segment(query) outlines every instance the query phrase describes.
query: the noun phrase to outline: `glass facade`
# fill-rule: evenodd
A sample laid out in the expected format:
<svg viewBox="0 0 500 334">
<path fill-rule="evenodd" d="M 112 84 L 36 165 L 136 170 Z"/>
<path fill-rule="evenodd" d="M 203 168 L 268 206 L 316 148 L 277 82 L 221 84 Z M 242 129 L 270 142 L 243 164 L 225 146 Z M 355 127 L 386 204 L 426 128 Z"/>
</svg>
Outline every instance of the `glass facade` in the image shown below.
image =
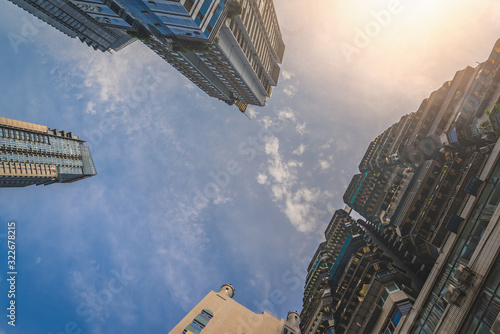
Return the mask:
<svg viewBox="0 0 500 334">
<path fill-rule="evenodd" d="M 270 97 L 272 89 L 277 83 L 285 47 L 272 0 L 105 0 L 9 0 L 72 37 L 77 37 L 89 45 L 102 51 L 111 50 L 118 51 L 139 39 L 210 96 L 215 97 L 231 105 L 235 104 L 244 113 L 248 104 L 264 106 L 266 98 Z"/>
<path fill-rule="evenodd" d="M 412 307 L 413 303 L 408 299 L 398 302 L 393 305 L 391 310 L 388 316 L 385 320 L 384 325 L 376 333 L 388 334 L 392 334 L 397 332 L 396 330 L 398 326 L 403 318 L 405 316 L 409 313 Z M 363 333 L 367 333 L 366 331 Z"/>
<path fill-rule="evenodd" d="M 500 313 L 500 257 L 497 258 L 483 287 L 479 293 L 478 297 L 467 318 L 465 324 L 460 332 L 462 334 L 490 334 L 490 330 L 496 318 Z"/>
<path fill-rule="evenodd" d="M 97 174 L 89 149 L 84 143 L 71 133 L 59 132 L 57 130 L 35 131 L 29 128 L 30 123 L 18 122 L 13 126 L 0 123 L 0 187 L 21 187 L 31 185 L 49 184 L 57 182 L 71 182 Z M 1 119 L 6 123 L 6 119 Z"/>
<path fill-rule="evenodd" d="M 213 318 L 213 314 L 210 310 L 206 309 L 204 309 L 192 322 L 191 324 L 187 326 L 187 328 L 183 330 L 182 334 L 199 334 L 205 328 L 209 321 Z"/>
<path fill-rule="evenodd" d="M 458 265 L 462 265 L 467 266 L 487 226 L 491 219 L 496 208 L 500 202 L 500 182 L 498 182 L 500 175 L 500 165 L 497 163 L 494 170 L 476 204 L 474 209 L 469 218 L 462 223 L 467 225 L 460 235 L 451 253 L 446 265 L 441 272 L 431 293 L 424 305 L 421 314 L 417 319 L 411 333 L 422 334 L 429 334 L 434 332 L 438 323 L 442 317 L 447 304 L 443 297 L 449 285 L 457 287 L 459 283 L 452 277 Z M 470 322 L 475 320 L 471 319 Z"/>
<path fill-rule="evenodd" d="M 71 2 L 68 0 L 8 0 L 49 24 L 60 31 L 73 38 L 77 37 L 83 42 L 97 50 L 104 51 L 111 49 L 118 50 L 131 41 L 131 37 L 102 23 L 107 23 L 101 20 L 91 20 L 88 14 L 94 17 L 99 16 L 102 20 L 109 9 L 104 4 L 97 1 Z"/>
<path fill-rule="evenodd" d="M 199 41 L 208 41 L 212 31 L 223 12 L 223 8 L 226 0 L 199 0 L 195 2 L 186 1 L 184 6 L 178 1 L 156 0 L 158 1 L 143 1 L 127 0 L 108 2 L 106 4 L 92 0 L 72 0 L 72 2 L 89 15 L 99 22 L 105 24 L 110 28 L 121 29 L 127 31 L 134 31 L 135 29 L 125 20 L 120 16 L 123 9 L 131 13 L 131 15 L 146 27 L 154 26 L 160 33 L 167 37 L 178 37 L 184 39 Z"/>
</svg>

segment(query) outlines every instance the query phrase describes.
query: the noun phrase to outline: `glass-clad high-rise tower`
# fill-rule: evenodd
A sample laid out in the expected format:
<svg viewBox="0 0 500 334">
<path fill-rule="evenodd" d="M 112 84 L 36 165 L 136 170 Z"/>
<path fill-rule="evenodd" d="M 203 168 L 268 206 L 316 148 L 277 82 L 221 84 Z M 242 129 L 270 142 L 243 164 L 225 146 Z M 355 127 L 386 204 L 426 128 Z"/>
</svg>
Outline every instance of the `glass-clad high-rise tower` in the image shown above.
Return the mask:
<svg viewBox="0 0 500 334">
<path fill-rule="evenodd" d="M 0 187 L 22 187 L 32 185 L 46 185 L 54 183 L 68 183 L 83 179 L 97 174 L 95 166 L 88 147 L 83 144 L 84 142 L 70 132 L 60 131 L 39 125 L 0 117 Z"/>
<path fill-rule="evenodd" d="M 66 0 L 9 0 L 12 2 L 68 36 L 79 39 L 83 42 L 97 50 L 103 51 L 112 50 L 119 50 L 131 43 L 134 39 L 130 36 L 122 31 L 105 26 L 97 20 L 91 19 L 81 7 L 76 4 Z"/>
<path fill-rule="evenodd" d="M 97 49 L 103 50 L 119 50 L 137 39 L 141 41 L 207 94 L 231 105 L 235 104 L 241 111 L 245 111 L 248 104 L 262 106 L 271 93 L 272 87 L 277 85 L 285 48 L 273 2 L 272 0 L 157 0 L 151 1 L 141 0 L 9 0 L 70 36 L 78 38 Z"/>
</svg>

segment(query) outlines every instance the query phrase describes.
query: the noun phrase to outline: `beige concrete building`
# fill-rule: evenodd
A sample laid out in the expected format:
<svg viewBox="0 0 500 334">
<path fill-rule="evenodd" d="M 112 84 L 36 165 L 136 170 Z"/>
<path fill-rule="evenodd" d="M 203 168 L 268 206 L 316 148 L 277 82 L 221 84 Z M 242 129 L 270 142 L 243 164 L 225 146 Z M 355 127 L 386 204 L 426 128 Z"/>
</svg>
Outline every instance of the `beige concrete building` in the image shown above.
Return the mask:
<svg viewBox="0 0 500 334">
<path fill-rule="evenodd" d="M 224 284 L 218 292 L 211 291 L 168 333 L 171 334 L 241 334 L 300 334 L 299 325 L 299 314 L 296 312 L 289 312 L 286 320 L 277 318 L 272 314 L 265 312 L 257 314 L 248 309 L 232 299 L 235 289 L 229 284 Z"/>
</svg>

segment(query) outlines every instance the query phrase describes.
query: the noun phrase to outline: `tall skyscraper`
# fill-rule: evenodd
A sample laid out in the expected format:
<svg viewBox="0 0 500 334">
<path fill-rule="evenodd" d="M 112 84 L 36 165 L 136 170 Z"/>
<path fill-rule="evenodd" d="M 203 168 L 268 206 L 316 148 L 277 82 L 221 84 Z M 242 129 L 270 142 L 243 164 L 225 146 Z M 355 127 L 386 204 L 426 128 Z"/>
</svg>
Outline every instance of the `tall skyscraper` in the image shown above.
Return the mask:
<svg viewBox="0 0 500 334">
<path fill-rule="evenodd" d="M 347 334 L 394 333 L 394 329 L 399 325 L 400 320 L 408 314 L 419 286 L 417 281 L 412 282 L 410 271 L 406 271 L 401 264 L 389 250 L 383 250 L 376 239 L 372 239 L 363 227 L 358 225 L 346 210 L 336 210 L 325 232 L 326 241 L 320 244 L 307 269 L 306 283 L 304 289 L 303 308 L 300 315 L 300 328 L 303 334 Z"/>
<path fill-rule="evenodd" d="M 273 315 L 267 312 L 261 314 L 257 314 L 236 302 L 233 298 L 235 290 L 230 284 L 224 284 L 217 293 L 213 291 L 209 292 L 204 299 L 190 311 L 168 334 L 211 334 L 234 333 L 259 334 L 269 333 L 284 334 L 300 334 L 299 323 L 299 316 L 297 312 L 289 312 L 286 320 L 277 318 Z"/>
<path fill-rule="evenodd" d="M 106 27 L 97 20 L 91 19 L 79 5 L 65 0 L 10 0 L 10 1 L 67 35 L 73 38 L 78 38 L 83 42 L 97 50 L 106 51 L 112 49 L 118 51 L 133 41 L 133 38 L 122 31 Z"/>
<path fill-rule="evenodd" d="M 285 47 L 272 0 L 242 0 L 240 4 L 241 14 L 230 18 L 225 18 L 221 26 L 217 41 L 206 50 L 194 50 L 190 52 L 173 52 L 164 55 L 166 60 L 197 85 L 211 96 L 219 98 L 229 104 L 235 103 L 243 112 L 248 104 L 264 106 L 266 98 L 270 96 L 272 87 L 278 83 L 280 68 L 278 64 L 282 62 Z"/>
<path fill-rule="evenodd" d="M 479 181 L 480 187 L 465 197 L 454 215 L 445 222 L 450 233 L 440 251 L 439 256 L 416 300 L 414 306 L 406 319 L 400 332 L 417 334 L 432 333 L 458 333 L 462 334 L 477 333 L 500 333 L 500 305 L 498 301 L 500 292 L 500 262 L 499 249 L 500 226 L 499 222 L 500 208 L 500 142 L 499 140 L 480 169 Z"/>
<path fill-rule="evenodd" d="M 89 148 L 83 144 L 84 142 L 70 132 L 60 131 L 39 125 L 0 117 L 0 187 L 22 187 L 32 185 L 46 185 L 54 183 L 68 183 L 83 179 L 97 174 L 90 152 Z"/>
<path fill-rule="evenodd" d="M 413 262 L 422 265 L 423 275 L 427 275 L 439 254 L 449 232 L 446 224 L 457 212 L 478 179 L 481 166 L 500 132 L 499 75 L 499 64 L 496 60 L 500 52 L 500 39 L 495 45 L 487 60 L 474 68 L 468 67 L 457 72 L 452 80 L 446 82 L 423 101 L 417 111 L 404 116 L 371 142 L 359 166 L 360 173 L 353 177 L 342 199 L 366 219 L 379 227 L 390 240 L 403 242 L 406 250 L 417 257 Z"/>
<path fill-rule="evenodd" d="M 378 301 L 386 300 L 383 307 L 379 303 L 368 312 L 370 320 L 365 324 L 366 307 L 351 308 L 343 302 L 348 300 L 349 289 L 339 300 L 343 307 L 335 333 L 358 333 L 364 325 L 363 333 L 408 333 L 415 334 L 438 333 L 489 333 L 500 334 L 500 249 L 498 243 L 500 236 L 500 64 L 497 60 L 500 53 L 500 40 L 498 40 L 486 61 L 473 68 L 469 67 L 457 72 L 452 80 L 447 82 L 423 101 L 416 112 L 406 115 L 375 139 L 368 148 L 359 166 L 361 174 L 355 175 L 344 195 L 344 201 L 370 221 L 362 225 L 385 246 L 396 251 L 404 264 L 425 281 L 422 288 L 413 289 L 420 292 L 412 305 L 398 301 L 400 295 L 392 295 L 392 283 L 386 287 Z M 368 296 L 363 287 L 361 296 L 366 300 Z M 386 315 L 375 322 L 376 314 Z M 368 289 L 376 287 L 373 280 Z M 394 302 L 399 306 L 395 309 L 391 306 Z M 386 306 L 389 297 L 394 300 Z"/>
<path fill-rule="evenodd" d="M 118 50 L 131 43 L 135 37 L 140 40 L 206 93 L 223 101 L 230 105 L 234 104 L 244 113 L 248 104 L 263 106 L 272 89 L 277 84 L 285 47 L 272 0 L 184 0 L 176 1 L 162 0 L 152 1 L 130 0 L 47 0 L 10 0 L 70 36 L 79 38 L 96 48 L 104 51 L 110 49 Z"/>
</svg>

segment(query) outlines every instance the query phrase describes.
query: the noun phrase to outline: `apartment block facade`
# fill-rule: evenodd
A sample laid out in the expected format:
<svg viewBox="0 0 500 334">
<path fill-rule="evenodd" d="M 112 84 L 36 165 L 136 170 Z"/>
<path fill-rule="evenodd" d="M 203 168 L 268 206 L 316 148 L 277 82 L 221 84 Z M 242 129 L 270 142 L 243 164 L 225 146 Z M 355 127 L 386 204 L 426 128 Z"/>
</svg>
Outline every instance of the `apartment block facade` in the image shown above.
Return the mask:
<svg viewBox="0 0 500 334">
<path fill-rule="evenodd" d="M 399 333 L 488 333 L 498 333 L 500 322 L 498 302 L 498 284 L 500 280 L 498 235 L 499 231 L 498 224 L 500 197 L 498 182 L 500 178 L 500 142 L 498 142 L 481 167 L 479 178 L 482 182 L 478 190 L 472 194 L 468 193 L 456 215 L 447 222 L 452 231 L 441 250 L 440 255 L 402 328 Z"/>
<path fill-rule="evenodd" d="M 132 42 L 133 38 L 119 30 L 108 27 L 97 20 L 92 20 L 82 6 L 67 0 L 9 0 L 13 3 L 65 34 L 73 38 L 77 38 L 91 47 L 101 51 L 114 50 L 118 51 Z"/>
<path fill-rule="evenodd" d="M 249 105 L 265 106 L 266 98 L 271 96 L 272 87 L 277 85 L 285 48 L 273 2 L 272 0 L 185 0 L 177 1 L 163 0 L 151 1 L 119 0 L 11 0 L 17 5 L 68 35 L 72 37 L 77 37 L 91 46 L 102 51 L 111 50 L 119 50 L 138 39 L 151 49 L 207 94 L 231 105 L 236 105 L 243 113 Z"/>
<path fill-rule="evenodd" d="M 144 42 L 164 59 L 192 82 L 209 95 L 225 102 L 230 105 L 235 104 L 243 113 L 248 105 L 264 106 L 266 99 L 271 95 L 272 87 L 277 85 L 280 71 L 280 64 L 283 59 L 285 47 L 280 30 L 274 6 L 272 0 L 242 0 L 240 4 L 241 14 L 230 18 L 226 17 L 218 27 L 217 43 L 206 45 L 200 48 L 186 48 L 173 46 L 171 50 L 152 40 Z"/>
<path fill-rule="evenodd" d="M 401 319 L 407 315 L 416 295 L 411 282 L 405 271 L 394 265 L 391 257 L 386 256 L 376 240 L 372 239 L 366 232 L 349 214 L 350 208 L 335 212 L 325 232 L 326 241 L 320 244 L 308 267 L 304 290 L 303 307 L 300 316 L 300 329 L 303 334 L 364 333 L 371 333 L 373 327 L 384 329 L 397 327 Z"/>
<path fill-rule="evenodd" d="M 404 116 L 371 142 L 359 165 L 360 174 L 354 176 L 344 195 L 344 202 L 369 221 L 379 226 L 390 239 L 403 241 L 406 250 L 416 255 L 421 264 L 430 268 L 436 259 L 449 231 L 445 222 L 455 216 L 460 205 L 478 176 L 480 166 L 494 144 L 500 128 L 500 92 L 499 87 L 500 77 L 496 60 L 500 49 L 500 39 L 495 45 L 488 59 L 474 68 L 469 67 L 457 72 L 452 80 L 446 82 L 421 103 L 417 111 Z"/>
<path fill-rule="evenodd" d="M 359 166 L 360 173 L 354 176 L 344 196 L 344 200 L 368 220 L 366 224 L 385 244 L 397 250 L 404 259 L 426 281 L 416 297 L 409 294 L 412 306 L 384 311 L 384 307 L 372 309 L 369 314 L 385 313 L 384 320 L 369 320 L 366 333 L 413 333 L 417 334 L 442 333 L 500 333 L 500 248 L 498 244 L 500 230 L 498 226 L 500 197 L 500 143 L 497 139 L 500 135 L 500 79 L 498 59 L 500 52 L 500 40 L 498 40 L 486 61 L 457 72 L 454 77 L 423 101 L 417 111 L 404 116 L 371 142 Z M 354 309 L 358 325 L 363 326 L 360 310 Z"/>
</svg>

